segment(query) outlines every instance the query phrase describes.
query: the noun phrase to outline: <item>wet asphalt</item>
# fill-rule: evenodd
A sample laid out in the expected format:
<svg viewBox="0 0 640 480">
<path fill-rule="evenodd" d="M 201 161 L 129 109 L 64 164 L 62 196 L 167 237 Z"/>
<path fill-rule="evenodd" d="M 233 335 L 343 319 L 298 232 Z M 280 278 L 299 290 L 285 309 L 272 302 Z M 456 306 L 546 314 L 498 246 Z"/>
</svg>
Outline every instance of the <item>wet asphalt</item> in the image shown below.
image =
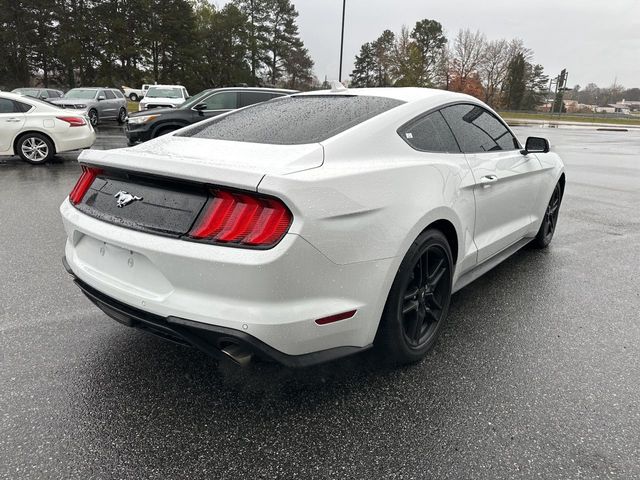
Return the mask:
<svg viewBox="0 0 640 480">
<path fill-rule="evenodd" d="M 272 364 L 258 364 L 243 370 L 218 365 L 204 354 L 131 330 L 110 320 L 82 296 L 60 265 L 65 237 L 57 209 L 79 176 L 76 154 L 65 154 L 46 166 L 35 167 L 0 156 L 0 479 L 314 479 L 482 479 L 527 478 L 559 479 L 640 478 L 640 132 L 598 132 L 592 129 L 553 129 L 517 127 L 518 136 L 545 135 L 565 161 L 568 181 L 556 235 L 548 251 L 524 250 L 454 296 L 448 323 L 434 350 L 418 365 L 395 369 L 381 367 L 370 354 L 304 370 L 289 370 Z M 95 149 L 126 145 L 120 128 L 101 127 Z"/>
</svg>

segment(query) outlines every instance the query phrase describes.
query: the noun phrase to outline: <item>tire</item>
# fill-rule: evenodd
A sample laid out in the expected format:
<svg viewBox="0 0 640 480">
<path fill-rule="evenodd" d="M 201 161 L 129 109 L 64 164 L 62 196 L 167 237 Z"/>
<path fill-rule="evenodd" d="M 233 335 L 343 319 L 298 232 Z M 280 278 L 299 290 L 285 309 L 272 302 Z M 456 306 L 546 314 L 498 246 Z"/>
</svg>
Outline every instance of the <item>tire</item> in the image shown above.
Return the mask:
<svg viewBox="0 0 640 480">
<path fill-rule="evenodd" d="M 375 342 L 378 351 L 388 363 L 403 364 L 416 362 L 422 359 L 435 343 L 447 316 L 451 295 L 453 271 L 453 261 L 450 247 L 445 236 L 438 230 L 430 229 L 423 232 L 410 247 L 399 268 L 388 296 Z"/>
<path fill-rule="evenodd" d="M 555 187 L 548 204 L 539 230 L 534 238 L 530 243 L 531 246 L 535 248 L 542 249 L 547 248 L 551 241 L 555 232 L 559 213 L 559 209 L 561 204 L 563 193 L 560 183 L 557 183 Z"/>
<path fill-rule="evenodd" d="M 97 110 L 93 109 L 91 109 L 88 113 L 90 122 L 93 127 L 97 126 L 99 122 L 99 116 Z"/>
<path fill-rule="evenodd" d="M 156 138 L 177 130 L 177 129 L 181 127 L 163 127 L 156 130 L 151 138 Z"/>
<path fill-rule="evenodd" d="M 55 148 L 53 143 L 50 138 L 42 134 L 36 133 L 27 133 L 19 138 L 16 143 L 16 152 L 22 160 L 28 163 L 36 165 L 42 164 L 50 160 L 55 155 Z"/>
<path fill-rule="evenodd" d="M 117 120 L 118 123 L 120 124 L 124 124 L 126 119 L 127 113 L 127 112 L 125 108 L 121 108 L 118 115 Z"/>
<path fill-rule="evenodd" d="M 137 94 L 136 93 L 132 93 L 129 95 L 129 99 L 134 102 L 138 102 L 139 98 Z"/>
</svg>

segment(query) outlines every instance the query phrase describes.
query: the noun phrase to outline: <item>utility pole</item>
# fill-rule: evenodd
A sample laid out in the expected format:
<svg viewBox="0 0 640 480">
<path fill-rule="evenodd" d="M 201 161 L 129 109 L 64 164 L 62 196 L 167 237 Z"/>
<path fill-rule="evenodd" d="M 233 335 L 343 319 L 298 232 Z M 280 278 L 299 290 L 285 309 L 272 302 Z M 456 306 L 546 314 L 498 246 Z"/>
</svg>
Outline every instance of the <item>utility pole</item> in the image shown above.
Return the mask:
<svg viewBox="0 0 640 480">
<path fill-rule="evenodd" d="M 343 81 L 342 80 L 342 74 L 343 56 L 344 34 L 345 17 L 346 5 L 346 0 L 343 0 L 342 19 L 341 38 L 340 49 L 340 53 L 339 76 L 339 82 Z"/>
</svg>

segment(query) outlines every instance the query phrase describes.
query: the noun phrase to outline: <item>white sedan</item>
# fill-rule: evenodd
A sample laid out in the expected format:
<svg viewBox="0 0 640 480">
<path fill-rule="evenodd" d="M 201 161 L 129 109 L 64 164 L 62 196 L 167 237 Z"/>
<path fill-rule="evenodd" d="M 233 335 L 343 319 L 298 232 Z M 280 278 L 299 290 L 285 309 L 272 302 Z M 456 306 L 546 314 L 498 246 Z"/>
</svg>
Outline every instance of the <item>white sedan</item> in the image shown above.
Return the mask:
<svg viewBox="0 0 640 480">
<path fill-rule="evenodd" d="M 527 244 L 546 248 L 554 234 L 565 183 L 564 165 L 545 139 L 529 137 L 524 148 L 498 114 L 473 97 L 445 91 L 413 88 L 329 90 L 300 94 L 249 107 L 178 131 L 133 148 L 81 153 L 82 176 L 60 208 L 66 232 L 65 266 L 85 295 L 115 320 L 199 348 L 215 356 L 244 363 L 255 354 L 294 367 L 336 359 L 375 346 L 395 363 L 417 362 L 432 347 L 447 316 L 451 295 Z"/>
<path fill-rule="evenodd" d="M 49 160 L 57 153 L 91 147 L 95 140 L 95 131 L 82 113 L 69 110 L 65 110 L 53 105 L 33 98 L 12 93 L 0 92 L 0 155 L 18 155 L 24 161 L 34 164 L 41 164 Z"/>
</svg>

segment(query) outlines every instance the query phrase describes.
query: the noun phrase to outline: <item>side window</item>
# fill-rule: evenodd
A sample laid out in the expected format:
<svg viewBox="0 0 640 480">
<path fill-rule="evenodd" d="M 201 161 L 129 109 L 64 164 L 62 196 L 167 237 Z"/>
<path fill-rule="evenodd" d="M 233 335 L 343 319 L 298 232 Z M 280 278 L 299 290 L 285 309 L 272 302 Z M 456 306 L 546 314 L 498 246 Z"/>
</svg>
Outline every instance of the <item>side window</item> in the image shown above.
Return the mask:
<svg viewBox="0 0 640 480">
<path fill-rule="evenodd" d="M 118 90 L 114 90 L 112 91 L 116 98 L 124 98 L 124 95 Z"/>
<path fill-rule="evenodd" d="M 237 92 L 221 92 L 212 95 L 206 98 L 202 103 L 206 104 L 207 106 L 206 110 L 227 110 L 234 109 L 238 108 L 237 103 Z"/>
<path fill-rule="evenodd" d="M 107 100 L 111 100 L 116 98 L 114 93 L 110 90 L 106 90 L 104 91 Z"/>
<path fill-rule="evenodd" d="M 239 97 L 240 97 L 239 108 L 240 108 L 269 100 L 272 98 L 272 94 L 264 92 L 256 92 L 248 91 L 246 92 L 240 92 Z"/>
<path fill-rule="evenodd" d="M 16 112 L 21 111 L 25 113 L 30 111 L 34 107 L 31 105 L 21 102 L 15 101 L 16 111 L 15 109 Z"/>
<path fill-rule="evenodd" d="M 402 127 L 398 132 L 403 139 L 412 147 L 417 150 L 431 152 L 460 153 L 460 150 L 450 129 L 439 111 L 437 111 L 419 118 Z"/>
<path fill-rule="evenodd" d="M 0 114 L 5 113 L 15 113 L 20 111 L 17 104 L 10 100 L 2 98 L 0 98 Z"/>
<path fill-rule="evenodd" d="M 187 99 L 189 96 L 189 95 L 186 89 L 184 87 L 182 90 L 183 94 L 183 98 Z"/>
<path fill-rule="evenodd" d="M 60 96 L 56 90 L 47 90 L 49 98 L 59 98 L 59 96 Z"/>
<path fill-rule="evenodd" d="M 463 152 L 468 153 L 477 153 L 489 151 L 514 150 L 519 148 L 519 144 L 515 138 L 499 120 L 489 112 L 480 106 L 467 104 L 461 104 L 443 108 L 442 114 L 453 131 Z"/>
<path fill-rule="evenodd" d="M 39 95 L 39 98 L 44 99 L 48 98 L 49 96 L 49 94 L 47 90 L 42 90 Z"/>
</svg>

